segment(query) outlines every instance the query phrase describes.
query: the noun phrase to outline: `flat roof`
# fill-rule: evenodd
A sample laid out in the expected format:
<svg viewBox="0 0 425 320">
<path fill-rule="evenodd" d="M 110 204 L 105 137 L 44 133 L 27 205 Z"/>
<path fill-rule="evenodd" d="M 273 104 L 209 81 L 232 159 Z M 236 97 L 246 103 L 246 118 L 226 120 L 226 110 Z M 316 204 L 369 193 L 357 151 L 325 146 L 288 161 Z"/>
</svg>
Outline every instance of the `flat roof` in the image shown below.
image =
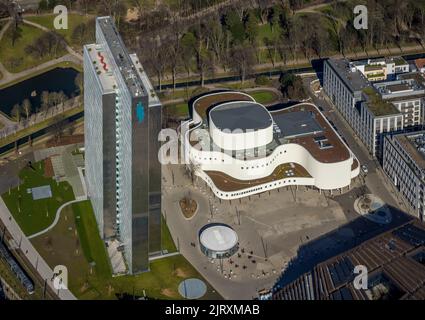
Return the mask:
<svg viewBox="0 0 425 320">
<path fill-rule="evenodd" d="M 146 72 L 142 66 L 136 54 L 130 54 L 130 57 L 132 61 L 136 67 L 137 72 L 143 84 L 144 88 L 148 91 L 149 95 L 149 107 L 157 106 L 161 105 L 161 103 L 158 96 L 155 91 L 153 86 Z"/>
<path fill-rule="evenodd" d="M 425 143 L 425 131 L 418 131 L 420 132 L 406 133 L 401 133 L 394 136 L 395 138 L 403 148 L 421 169 L 425 169 L 425 154 L 419 150 L 420 145 L 414 140 L 417 138 L 423 138 Z"/>
<path fill-rule="evenodd" d="M 214 107 L 210 112 L 210 119 L 218 129 L 222 130 L 226 129 L 233 130 L 239 129 L 244 130 L 257 130 L 266 128 L 271 126 L 272 120 L 270 114 L 265 107 L 260 104 L 251 102 L 227 102 Z"/>
<path fill-rule="evenodd" d="M 111 65 L 106 55 L 102 46 L 97 44 L 90 44 L 84 46 L 85 49 L 90 59 L 93 64 L 97 74 L 97 76 L 101 84 L 102 88 L 104 92 L 108 92 L 113 91 L 116 84 L 116 80 L 112 71 L 111 70 Z"/>
<path fill-rule="evenodd" d="M 347 87 L 349 87 L 351 91 L 360 91 L 366 87 L 370 86 L 369 82 L 361 72 L 357 70 L 353 72 L 350 67 L 350 63 L 348 59 L 337 59 L 331 58 L 326 61 L 338 74 Z"/>
<path fill-rule="evenodd" d="M 402 83 L 400 84 L 394 84 L 386 86 L 386 88 L 392 92 L 397 92 L 409 90 L 414 90 L 406 83 Z"/>
<path fill-rule="evenodd" d="M 148 94 L 144 88 L 141 80 L 132 61 L 125 45 L 115 26 L 113 20 L 109 15 L 105 17 L 97 17 L 96 20 L 105 38 L 107 45 L 122 76 L 132 96 L 135 97 Z"/>
<path fill-rule="evenodd" d="M 284 137 L 293 137 L 306 135 L 318 133 L 323 131 L 323 129 L 316 120 L 315 117 L 316 117 L 314 113 L 309 111 L 294 111 L 296 112 L 285 113 L 281 113 L 273 114 L 273 119 L 274 121 L 281 131 Z"/>
<path fill-rule="evenodd" d="M 312 113 L 315 121 L 322 130 L 314 133 L 290 137 L 287 138 L 289 143 L 296 143 L 306 148 L 313 157 L 317 160 L 324 163 L 333 163 L 346 160 L 352 156 L 349 150 L 338 135 L 320 112 L 314 105 L 308 104 L 300 104 L 295 106 L 272 112 L 272 116 L 275 117 L 281 114 L 289 117 L 291 113 L 296 113 L 302 111 Z M 315 138 L 323 136 L 327 139 L 326 143 L 331 145 L 333 148 L 321 148 L 319 143 L 315 142 Z"/>
<path fill-rule="evenodd" d="M 255 100 L 250 96 L 246 94 L 240 92 L 230 91 L 223 91 L 219 92 L 215 92 L 206 94 L 196 99 L 192 104 L 192 109 L 196 110 L 200 117 L 205 120 L 207 118 L 207 114 L 210 107 L 217 105 L 221 103 L 233 101 L 250 101 L 255 102 Z"/>
</svg>

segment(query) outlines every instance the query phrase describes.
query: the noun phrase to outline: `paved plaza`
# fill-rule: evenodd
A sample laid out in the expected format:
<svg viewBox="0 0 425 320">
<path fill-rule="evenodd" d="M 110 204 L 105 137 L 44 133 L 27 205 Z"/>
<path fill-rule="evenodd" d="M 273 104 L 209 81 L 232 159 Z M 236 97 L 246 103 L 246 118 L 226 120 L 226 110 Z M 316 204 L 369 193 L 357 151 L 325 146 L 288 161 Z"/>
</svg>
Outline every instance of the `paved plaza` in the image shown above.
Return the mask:
<svg viewBox="0 0 425 320">
<path fill-rule="evenodd" d="M 337 202 L 326 195 L 310 188 L 302 187 L 283 188 L 238 200 L 227 201 L 216 198 L 202 180 L 197 178 L 193 186 L 182 165 L 170 165 L 163 168 L 164 200 L 164 214 L 174 239 L 181 252 L 226 299 L 250 299 L 256 296 L 258 290 L 271 287 L 279 277 L 282 271 L 296 255 L 300 246 L 331 231 L 348 222 L 343 209 Z M 208 259 L 199 249 L 198 231 L 205 225 L 212 222 L 228 223 L 237 233 L 239 238 L 239 251 L 229 259 L 217 260 Z M 186 220 L 180 210 L 179 199 L 188 195 L 197 201 L 199 206 L 197 213 L 192 219 Z"/>
</svg>

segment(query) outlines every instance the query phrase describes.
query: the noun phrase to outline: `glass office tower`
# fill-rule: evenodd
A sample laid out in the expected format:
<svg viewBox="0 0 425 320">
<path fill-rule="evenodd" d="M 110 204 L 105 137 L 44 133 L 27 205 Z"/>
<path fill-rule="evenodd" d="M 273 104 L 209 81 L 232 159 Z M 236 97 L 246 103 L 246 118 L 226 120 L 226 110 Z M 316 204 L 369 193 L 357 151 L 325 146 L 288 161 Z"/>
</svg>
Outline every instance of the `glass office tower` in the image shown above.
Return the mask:
<svg viewBox="0 0 425 320">
<path fill-rule="evenodd" d="M 96 44 L 84 46 L 84 79 L 86 174 L 88 193 L 92 202 L 101 235 L 105 239 L 116 238 L 122 243 L 129 273 L 133 274 L 149 270 L 149 255 L 161 252 L 161 166 L 158 160 L 159 143 L 158 136 L 161 126 L 161 105 L 145 72 L 136 55 L 128 53 L 111 17 L 98 17 L 96 21 Z"/>
</svg>

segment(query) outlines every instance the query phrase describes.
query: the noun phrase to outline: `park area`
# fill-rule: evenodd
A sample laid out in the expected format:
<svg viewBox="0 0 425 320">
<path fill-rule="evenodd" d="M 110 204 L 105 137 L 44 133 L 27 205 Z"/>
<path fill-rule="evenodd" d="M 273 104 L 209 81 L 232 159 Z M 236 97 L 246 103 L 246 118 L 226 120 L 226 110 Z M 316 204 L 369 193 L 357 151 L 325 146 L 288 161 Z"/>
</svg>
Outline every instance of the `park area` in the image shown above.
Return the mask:
<svg viewBox="0 0 425 320">
<path fill-rule="evenodd" d="M 179 254 L 155 260 L 150 263 L 151 271 L 133 276 L 128 275 L 112 277 L 111 268 L 106 249 L 100 237 L 92 208 L 89 201 L 83 201 L 65 207 L 57 225 L 46 233 L 30 240 L 51 267 L 61 264 L 68 268 L 69 280 L 68 286 L 78 299 L 117 299 L 136 298 L 146 296 L 155 299 L 182 299 L 178 292 L 178 286 L 184 279 L 195 278 L 204 279 L 185 258 Z M 162 226 L 162 247 L 170 253 L 175 252 L 176 248 L 164 220 Z M 220 297 L 208 284 L 205 299 L 219 299 Z"/>
<path fill-rule="evenodd" d="M 40 25 L 53 31 L 57 32 L 64 37 L 65 41 L 72 47 L 81 49 L 83 42 L 89 42 L 94 40 L 94 20 L 93 16 L 74 13 L 68 13 L 68 29 L 60 29 L 56 30 L 53 25 L 54 19 L 57 15 L 43 15 L 27 17 L 25 19 L 32 22 Z"/>
<path fill-rule="evenodd" d="M 0 42 L 0 60 L 9 72 L 16 73 L 38 65 L 58 57 L 63 56 L 66 52 L 65 48 L 50 38 L 51 47 L 42 51 L 41 47 L 36 49 L 35 44 L 40 45 L 42 42 L 38 39 L 46 39 L 46 32 L 33 26 L 25 24 L 20 24 L 16 30 L 11 26 L 9 26 Z"/>
<path fill-rule="evenodd" d="M 68 182 L 58 182 L 45 174 L 45 162 L 41 161 L 33 164 L 28 164 L 19 174 L 21 184 L 18 187 L 11 189 L 2 195 L 4 201 L 15 219 L 20 226 L 24 233 L 28 236 L 43 230 L 52 224 L 55 218 L 58 208 L 63 204 L 74 199 L 74 194 L 72 188 Z"/>
</svg>

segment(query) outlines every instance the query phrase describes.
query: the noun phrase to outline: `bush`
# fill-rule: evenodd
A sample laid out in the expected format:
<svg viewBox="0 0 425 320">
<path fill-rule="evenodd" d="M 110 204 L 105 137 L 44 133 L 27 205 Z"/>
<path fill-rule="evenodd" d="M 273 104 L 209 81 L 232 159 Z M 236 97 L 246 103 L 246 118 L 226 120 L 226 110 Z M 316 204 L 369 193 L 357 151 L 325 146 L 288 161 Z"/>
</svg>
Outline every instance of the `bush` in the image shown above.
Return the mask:
<svg viewBox="0 0 425 320">
<path fill-rule="evenodd" d="M 302 80 L 302 78 L 291 73 L 282 73 L 279 80 L 281 85 L 280 89 L 284 97 L 289 99 L 292 100 L 301 100 L 307 98 L 307 93 L 304 87 Z"/>
<path fill-rule="evenodd" d="M 264 75 L 260 75 L 262 76 L 257 76 L 255 79 L 255 84 L 262 86 L 265 86 L 270 84 L 271 83 L 270 79 L 266 76 Z"/>
</svg>

